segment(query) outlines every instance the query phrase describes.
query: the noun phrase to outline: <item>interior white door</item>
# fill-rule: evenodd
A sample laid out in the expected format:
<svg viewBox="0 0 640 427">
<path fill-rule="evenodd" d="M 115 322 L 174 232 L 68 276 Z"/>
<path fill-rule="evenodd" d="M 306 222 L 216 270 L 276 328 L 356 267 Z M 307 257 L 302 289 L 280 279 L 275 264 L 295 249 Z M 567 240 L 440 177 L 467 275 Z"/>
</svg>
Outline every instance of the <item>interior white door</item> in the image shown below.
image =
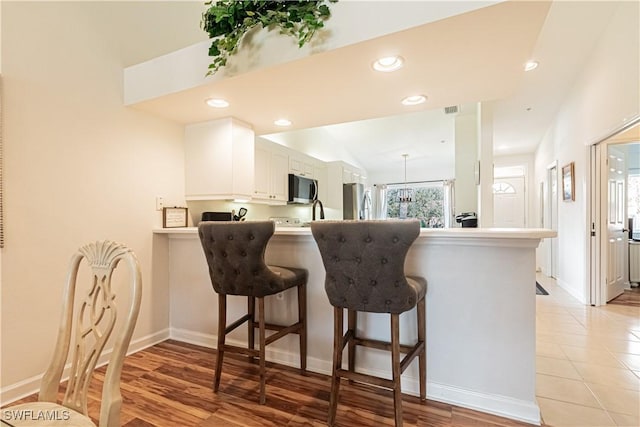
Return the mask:
<svg viewBox="0 0 640 427">
<path fill-rule="evenodd" d="M 605 160 L 608 172 L 608 177 L 606 189 L 607 193 L 607 247 L 606 254 L 607 258 L 606 271 L 606 300 L 609 301 L 624 292 L 628 272 L 626 268 L 627 251 L 628 247 L 625 233 L 626 213 L 626 156 L 625 151 L 611 144 L 607 150 L 608 154 Z"/>
<path fill-rule="evenodd" d="M 514 177 L 494 178 L 493 192 L 494 194 L 494 227 L 503 228 L 512 228 L 510 227 L 522 228 L 526 226 L 525 217 L 525 188 L 523 175 Z"/>
</svg>

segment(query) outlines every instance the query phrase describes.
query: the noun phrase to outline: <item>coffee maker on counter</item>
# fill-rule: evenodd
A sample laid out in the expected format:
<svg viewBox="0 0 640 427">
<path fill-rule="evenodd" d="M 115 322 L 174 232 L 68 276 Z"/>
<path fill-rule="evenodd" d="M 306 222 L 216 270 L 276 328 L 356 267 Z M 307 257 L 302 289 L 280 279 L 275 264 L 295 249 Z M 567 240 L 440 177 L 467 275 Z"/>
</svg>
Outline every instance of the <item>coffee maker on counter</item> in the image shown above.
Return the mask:
<svg viewBox="0 0 640 427">
<path fill-rule="evenodd" d="M 203 212 L 202 214 L 201 221 L 244 221 L 247 213 L 247 208 L 241 207 L 236 215 L 235 209 L 230 212 Z"/>
<path fill-rule="evenodd" d="M 477 216 L 475 212 L 465 212 L 467 213 L 462 213 L 456 216 L 455 219 L 457 223 L 460 223 L 463 228 L 471 227 L 469 228 L 477 227 Z"/>
</svg>

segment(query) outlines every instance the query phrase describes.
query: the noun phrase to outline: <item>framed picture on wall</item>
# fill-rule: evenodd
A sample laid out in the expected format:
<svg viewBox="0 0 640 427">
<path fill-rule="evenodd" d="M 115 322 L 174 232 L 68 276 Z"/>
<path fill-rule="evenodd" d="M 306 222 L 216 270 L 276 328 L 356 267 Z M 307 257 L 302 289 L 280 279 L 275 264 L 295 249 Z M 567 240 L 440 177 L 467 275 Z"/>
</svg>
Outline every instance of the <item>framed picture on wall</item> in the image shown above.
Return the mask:
<svg viewBox="0 0 640 427">
<path fill-rule="evenodd" d="M 188 208 L 184 207 L 177 207 L 169 208 L 165 207 L 163 210 L 163 228 L 170 228 L 187 227 L 188 215 Z"/>
<path fill-rule="evenodd" d="M 572 162 L 562 167 L 562 189 L 563 201 L 575 201 L 575 185 L 574 166 L 574 162 Z"/>
</svg>

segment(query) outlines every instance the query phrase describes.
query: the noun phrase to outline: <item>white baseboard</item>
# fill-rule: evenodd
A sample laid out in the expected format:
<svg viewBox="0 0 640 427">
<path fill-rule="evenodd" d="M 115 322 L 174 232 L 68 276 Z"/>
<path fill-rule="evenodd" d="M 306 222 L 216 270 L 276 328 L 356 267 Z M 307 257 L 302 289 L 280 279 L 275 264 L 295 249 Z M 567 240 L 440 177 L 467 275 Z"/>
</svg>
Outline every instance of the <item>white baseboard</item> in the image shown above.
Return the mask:
<svg viewBox="0 0 640 427">
<path fill-rule="evenodd" d="M 428 399 L 463 407 L 470 409 L 488 413 L 537 425 L 541 424 L 540 411 L 537 403 L 509 398 L 504 396 L 476 392 L 471 390 L 462 389 L 432 382 L 427 382 L 427 395 Z"/>
<path fill-rule="evenodd" d="M 207 334 L 181 329 L 171 328 L 170 334 L 170 338 L 175 340 L 184 342 L 209 348 L 216 348 L 217 336 L 211 334 Z M 299 362 L 300 358 L 298 353 L 294 353 L 266 347 L 266 359 L 269 361 L 292 367 L 299 367 Z M 317 358 L 307 357 L 307 369 L 310 371 L 327 375 L 331 375 L 332 361 L 325 361 Z M 229 339 L 226 341 L 231 345 L 242 346 L 246 346 L 246 342 Z"/>
<path fill-rule="evenodd" d="M 44 372 L 40 374 L 7 386 L 0 389 L 0 400 L 3 406 L 32 394 L 38 392 Z M 169 338 L 170 334 L 168 329 L 166 329 L 131 341 L 127 354 L 131 354 L 152 346 Z M 112 351 L 107 349 L 103 354 L 99 360 L 97 366 L 101 366 L 107 363 Z M 68 369 L 70 369 L 70 363 L 65 368 L 62 377 L 64 381 L 68 376 Z"/>
<path fill-rule="evenodd" d="M 471 409 L 533 424 L 540 425 L 540 411 L 536 403 L 509 398 L 502 396 L 467 390 L 427 381 L 427 395 L 428 399 Z M 172 328 L 170 333 L 171 339 L 209 348 L 216 348 L 217 339 L 214 335 L 180 329 Z M 276 350 L 271 350 L 267 347 L 266 354 L 267 360 L 289 366 L 298 367 L 299 354 Z M 331 376 L 331 361 L 326 361 L 308 356 L 307 368 L 310 371 Z M 405 374 L 402 378 L 402 392 L 410 395 L 419 396 L 419 379 Z M 370 370 L 360 370 L 366 374 L 390 378 L 390 372 L 382 370 Z M 244 342 L 228 340 L 230 345 L 246 346 Z"/>
</svg>

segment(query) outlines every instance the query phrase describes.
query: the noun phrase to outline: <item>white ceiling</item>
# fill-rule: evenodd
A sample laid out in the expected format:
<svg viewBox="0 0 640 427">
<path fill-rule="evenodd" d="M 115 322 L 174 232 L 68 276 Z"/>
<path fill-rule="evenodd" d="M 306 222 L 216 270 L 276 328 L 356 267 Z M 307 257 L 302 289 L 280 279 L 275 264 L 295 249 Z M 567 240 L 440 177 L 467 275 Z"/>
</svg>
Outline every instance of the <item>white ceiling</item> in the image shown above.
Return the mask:
<svg viewBox="0 0 640 427">
<path fill-rule="evenodd" d="M 293 131 L 264 135 L 265 138 L 297 150 L 305 152 L 324 161 L 343 160 L 364 168 L 371 176 L 389 169 L 400 170 L 404 161 L 403 154 L 408 154 L 407 163 L 413 168 L 417 161 L 423 167 L 433 163 L 438 163 L 441 170 L 455 170 L 455 138 L 454 127 L 455 115 L 445 114 L 444 109 L 433 109 L 388 117 L 351 122 Z M 473 105 L 460 106 L 458 114 L 474 114 L 477 108 Z"/>
<path fill-rule="evenodd" d="M 440 134 L 451 118 L 441 113 L 443 107 L 453 105 L 469 106 L 479 101 L 488 102 L 493 106 L 494 128 L 494 151 L 497 155 L 533 152 L 560 106 L 619 2 L 567 1 L 533 2 L 504 2 L 460 15 L 294 61 L 215 81 L 208 85 L 139 103 L 135 107 L 184 123 L 191 123 L 232 115 L 252 124 L 257 134 L 270 134 L 279 130 L 272 124 L 275 118 L 286 116 L 294 122 L 292 134 L 279 139 L 291 141 L 297 135 L 309 141 L 317 138 L 327 144 L 329 135 L 339 144 L 348 144 L 353 155 L 363 166 L 375 168 L 386 159 L 425 141 L 438 141 L 430 150 L 445 150 L 441 140 L 450 139 L 450 130 Z M 392 51 L 401 54 L 406 60 L 406 66 L 396 73 L 383 74 L 372 71 L 369 64 L 381 53 Z M 222 111 L 209 109 L 202 101 L 213 93 L 231 100 L 232 106 Z M 420 106 L 408 108 L 399 104 L 400 99 L 415 92 L 428 95 L 428 102 Z M 521 66 L 530 58 L 541 62 L 537 70 L 525 74 Z M 351 123 L 346 126 L 324 126 Z M 445 124 L 436 121 L 439 116 Z"/>
</svg>

